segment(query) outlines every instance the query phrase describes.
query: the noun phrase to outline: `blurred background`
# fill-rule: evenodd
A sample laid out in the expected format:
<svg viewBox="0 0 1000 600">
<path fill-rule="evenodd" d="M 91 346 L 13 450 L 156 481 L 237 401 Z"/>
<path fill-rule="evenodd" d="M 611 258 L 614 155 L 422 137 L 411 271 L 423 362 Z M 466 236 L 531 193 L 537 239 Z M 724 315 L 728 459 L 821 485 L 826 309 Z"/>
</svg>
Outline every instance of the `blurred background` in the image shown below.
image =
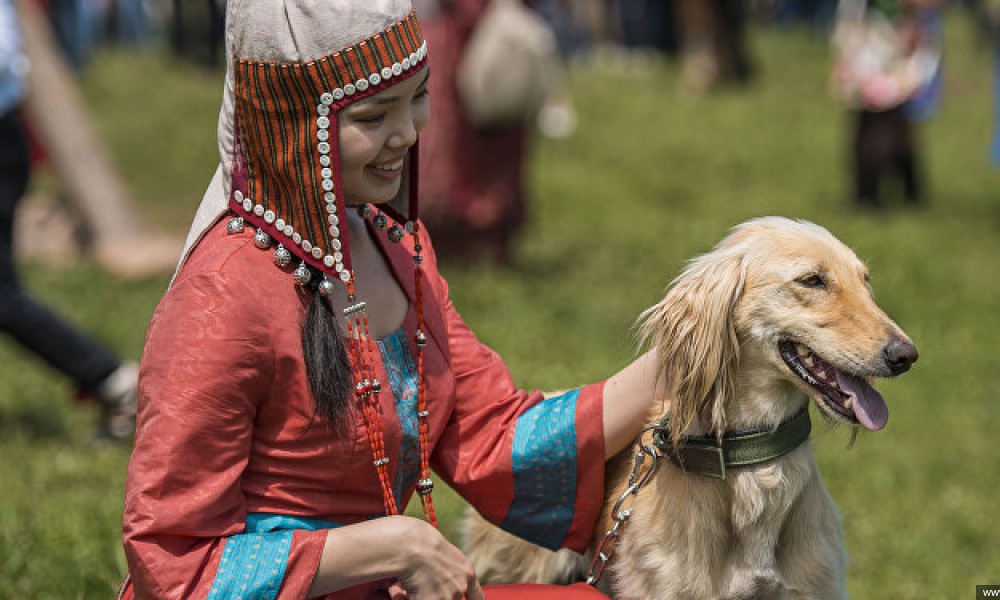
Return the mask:
<svg viewBox="0 0 1000 600">
<path fill-rule="evenodd" d="M 903 2 L 800 0 L 539 0 L 526 7 L 546 28 L 532 60 L 545 61 L 546 93 L 529 112 L 481 122 L 469 112 L 460 73 L 477 24 L 458 34 L 448 24 L 451 2 L 420 2 L 433 61 L 451 65 L 432 80 L 433 123 L 427 137 L 440 156 L 471 155 L 486 166 L 445 161 L 432 176 L 450 184 L 428 188 L 428 219 L 456 304 L 481 339 L 499 351 L 522 387 L 556 390 L 614 374 L 636 354 L 631 326 L 640 311 L 657 301 L 688 259 L 711 248 L 734 224 L 759 215 L 782 215 L 816 221 L 841 238 L 869 264 L 877 300 L 914 340 L 922 356 L 910 373 L 879 385 L 890 406 L 889 426 L 875 435 L 819 426 L 812 434 L 824 479 L 843 516 L 852 597 L 862 599 L 971 599 L 977 584 L 1000 584 L 1000 460 L 1000 268 L 1000 140 L 1000 8 L 988 0 Z M 217 164 L 216 125 L 226 61 L 222 42 L 224 2 L 185 0 L 23 0 L 17 3 L 28 62 L 28 89 L 19 110 L 32 141 L 32 178 L 17 213 L 16 260 L 23 287 L 125 359 L 139 360 L 146 325 L 167 284 L 195 208 Z M 0 598 L 109 598 L 127 570 L 119 538 L 123 483 L 130 443 L 94 440 L 99 407 L 75 401 L 73 384 L 4 335 L 0 337 Z M 461 499 L 446 493 L 438 502 L 446 534 L 457 541 Z M 493 8 L 478 0 L 484 22 Z"/>
</svg>

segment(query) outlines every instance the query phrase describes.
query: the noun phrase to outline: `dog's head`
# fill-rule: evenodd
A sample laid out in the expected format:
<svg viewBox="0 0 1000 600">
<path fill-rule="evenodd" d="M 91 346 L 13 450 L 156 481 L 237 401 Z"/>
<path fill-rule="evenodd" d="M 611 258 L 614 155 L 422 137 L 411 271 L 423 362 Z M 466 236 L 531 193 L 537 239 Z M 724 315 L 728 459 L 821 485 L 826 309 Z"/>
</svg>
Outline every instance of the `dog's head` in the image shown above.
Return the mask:
<svg viewBox="0 0 1000 600">
<path fill-rule="evenodd" d="M 776 217 L 766 217 L 744 222 L 710 252 L 692 260 L 671 286 L 664 300 L 647 310 L 640 319 L 640 334 L 657 348 L 670 401 L 667 408 L 675 434 L 684 435 L 698 421 L 717 432 L 725 431 L 736 385 L 775 389 L 777 397 L 788 403 L 795 395 L 780 392 L 792 386 L 813 398 L 826 415 L 837 421 L 874 430 L 884 428 L 889 412 L 880 394 L 867 382 L 869 377 L 888 377 L 906 372 L 917 358 L 917 350 L 907 336 L 876 304 L 869 289 L 867 268 L 850 249 L 823 228 L 812 223 Z M 776 405 L 772 410 L 787 414 L 798 407 Z"/>
</svg>

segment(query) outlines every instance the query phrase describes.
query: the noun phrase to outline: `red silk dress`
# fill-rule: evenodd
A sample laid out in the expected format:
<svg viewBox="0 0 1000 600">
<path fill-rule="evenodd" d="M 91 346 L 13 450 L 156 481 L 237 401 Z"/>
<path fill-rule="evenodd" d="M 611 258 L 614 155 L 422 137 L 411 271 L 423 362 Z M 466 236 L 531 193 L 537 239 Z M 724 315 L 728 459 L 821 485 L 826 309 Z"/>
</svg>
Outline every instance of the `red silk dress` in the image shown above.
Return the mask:
<svg viewBox="0 0 1000 600">
<path fill-rule="evenodd" d="M 342 436 L 333 438 L 317 415 L 307 383 L 300 341 L 301 323 L 311 296 L 292 281 L 291 269 L 274 266 L 271 252 L 255 248 L 252 228 L 228 235 L 224 219 L 202 239 L 155 311 L 149 327 L 141 366 L 139 411 L 135 446 L 128 470 L 123 528 L 130 578 L 124 590 L 138 598 L 305 598 L 319 562 L 327 529 L 383 515 L 383 498 L 360 418 Z M 499 356 L 476 339 L 453 306 L 431 249 L 425 249 L 424 309 L 428 342 L 424 352 L 432 465 L 438 476 L 497 524 L 543 545 L 583 550 L 589 542 L 603 497 L 602 381 L 552 398 L 517 389 Z M 412 419 L 396 357 L 414 356 L 415 315 L 411 309 L 398 335 L 378 341 L 376 373 L 383 384 L 382 403 L 384 433 L 400 507 L 413 495 L 416 475 L 403 472 L 412 467 Z M 413 299 L 411 238 L 395 245 L 376 232 L 375 236 L 404 291 Z M 384 598 L 384 584 L 375 583 L 328 595 L 332 599 Z M 530 587 L 498 589 L 492 598 L 524 597 Z"/>
</svg>

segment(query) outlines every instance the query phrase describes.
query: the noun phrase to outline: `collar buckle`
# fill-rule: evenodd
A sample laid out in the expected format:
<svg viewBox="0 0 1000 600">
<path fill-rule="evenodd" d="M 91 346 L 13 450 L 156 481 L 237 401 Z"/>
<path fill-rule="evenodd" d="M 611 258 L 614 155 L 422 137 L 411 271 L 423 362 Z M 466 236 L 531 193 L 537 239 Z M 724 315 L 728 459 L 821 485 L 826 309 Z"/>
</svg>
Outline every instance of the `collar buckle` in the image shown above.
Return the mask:
<svg viewBox="0 0 1000 600">
<path fill-rule="evenodd" d="M 687 439 L 680 444 L 679 452 L 675 454 L 672 448 L 668 451 L 668 455 L 682 470 L 722 480 L 726 480 L 726 465 L 724 449 L 713 440 L 701 440 Z"/>
</svg>

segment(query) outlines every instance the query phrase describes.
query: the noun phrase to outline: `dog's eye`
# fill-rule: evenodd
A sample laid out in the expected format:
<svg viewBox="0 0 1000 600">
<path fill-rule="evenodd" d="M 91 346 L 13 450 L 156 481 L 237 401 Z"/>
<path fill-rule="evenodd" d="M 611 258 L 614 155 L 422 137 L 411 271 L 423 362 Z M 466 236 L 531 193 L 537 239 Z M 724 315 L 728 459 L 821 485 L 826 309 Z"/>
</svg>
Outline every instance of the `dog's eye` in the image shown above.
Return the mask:
<svg viewBox="0 0 1000 600">
<path fill-rule="evenodd" d="M 818 274 L 810 274 L 798 279 L 796 283 L 808 288 L 826 288 L 826 281 Z"/>
</svg>

